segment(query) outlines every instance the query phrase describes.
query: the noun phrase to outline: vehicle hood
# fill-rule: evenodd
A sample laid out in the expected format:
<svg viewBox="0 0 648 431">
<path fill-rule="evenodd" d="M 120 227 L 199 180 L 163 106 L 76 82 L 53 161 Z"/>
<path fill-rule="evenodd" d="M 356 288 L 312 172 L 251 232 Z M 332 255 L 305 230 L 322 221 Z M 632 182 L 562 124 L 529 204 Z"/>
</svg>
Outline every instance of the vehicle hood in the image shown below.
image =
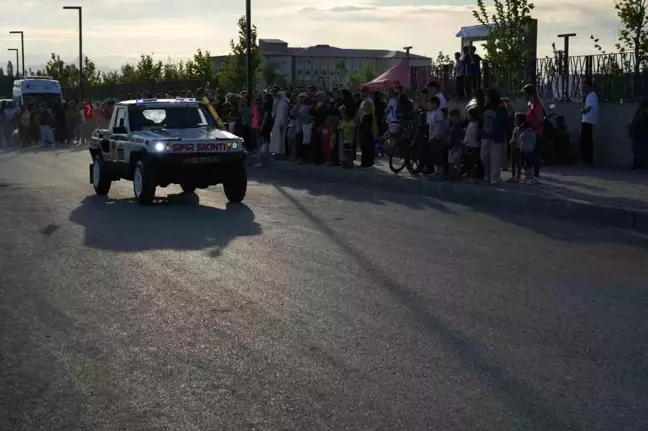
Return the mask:
<svg viewBox="0 0 648 431">
<path fill-rule="evenodd" d="M 136 136 L 148 140 L 177 140 L 200 141 L 225 140 L 237 140 L 241 138 L 229 132 L 218 129 L 213 129 L 193 128 L 191 129 L 162 129 L 138 131 L 133 134 Z"/>
</svg>

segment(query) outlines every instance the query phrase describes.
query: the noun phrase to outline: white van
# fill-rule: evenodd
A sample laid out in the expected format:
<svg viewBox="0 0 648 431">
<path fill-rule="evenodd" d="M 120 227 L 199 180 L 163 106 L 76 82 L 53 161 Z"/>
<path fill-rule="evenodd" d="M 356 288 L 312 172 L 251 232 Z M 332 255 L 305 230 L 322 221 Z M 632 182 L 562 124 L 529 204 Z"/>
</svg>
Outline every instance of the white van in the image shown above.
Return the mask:
<svg viewBox="0 0 648 431">
<path fill-rule="evenodd" d="M 14 81 L 13 86 L 13 92 L 12 97 L 17 107 L 34 102 L 39 103 L 45 103 L 49 108 L 62 101 L 62 92 L 59 82 L 49 77 L 30 77 Z"/>
</svg>

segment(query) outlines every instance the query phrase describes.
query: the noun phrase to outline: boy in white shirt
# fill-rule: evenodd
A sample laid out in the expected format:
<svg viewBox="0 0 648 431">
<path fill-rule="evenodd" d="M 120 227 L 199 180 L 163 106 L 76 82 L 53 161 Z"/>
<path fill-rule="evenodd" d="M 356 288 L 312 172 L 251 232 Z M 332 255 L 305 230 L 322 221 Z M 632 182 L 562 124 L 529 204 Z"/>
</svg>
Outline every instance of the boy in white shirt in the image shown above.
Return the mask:
<svg viewBox="0 0 648 431">
<path fill-rule="evenodd" d="M 435 170 L 430 179 L 436 181 L 442 181 L 445 177 L 445 166 L 447 158 L 445 142 L 446 140 L 446 120 L 440 107 L 440 102 L 438 96 L 430 97 L 429 104 L 429 110 L 427 115 L 429 130 L 429 141 L 430 157 L 426 167 L 427 170 L 433 165 Z"/>
<path fill-rule="evenodd" d="M 463 160 L 464 170 L 475 184 L 477 181 L 481 163 L 480 152 L 479 119 L 479 113 L 477 109 L 473 107 L 468 110 L 467 115 L 470 122 L 466 128 L 464 136 L 464 151 Z"/>
</svg>

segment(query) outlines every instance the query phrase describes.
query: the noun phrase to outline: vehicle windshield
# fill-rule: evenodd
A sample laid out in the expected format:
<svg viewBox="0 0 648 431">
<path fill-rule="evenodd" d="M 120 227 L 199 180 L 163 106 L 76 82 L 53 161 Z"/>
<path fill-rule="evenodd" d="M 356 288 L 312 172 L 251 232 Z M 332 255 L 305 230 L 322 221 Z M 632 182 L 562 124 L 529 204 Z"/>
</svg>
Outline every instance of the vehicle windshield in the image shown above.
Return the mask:
<svg viewBox="0 0 648 431">
<path fill-rule="evenodd" d="M 28 93 L 23 95 L 23 104 L 27 105 L 34 104 L 45 104 L 51 108 L 56 105 L 61 103 L 62 98 L 60 94 L 56 93 Z"/>
<path fill-rule="evenodd" d="M 139 106 L 135 105 L 129 109 L 129 121 L 131 131 L 137 131 L 152 128 L 177 129 L 200 128 L 204 127 L 211 128 L 215 127 L 214 119 L 202 105 L 194 106 Z"/>
</svg>

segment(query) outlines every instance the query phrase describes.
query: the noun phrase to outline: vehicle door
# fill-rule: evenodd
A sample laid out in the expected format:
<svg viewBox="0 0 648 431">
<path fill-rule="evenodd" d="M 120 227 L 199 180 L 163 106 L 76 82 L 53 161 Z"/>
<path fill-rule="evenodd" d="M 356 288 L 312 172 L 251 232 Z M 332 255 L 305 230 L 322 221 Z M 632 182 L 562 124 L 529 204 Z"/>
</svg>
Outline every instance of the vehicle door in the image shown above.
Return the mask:
<svg viewBox="0 0 648 431">
<path fill-rule="evenodd" d="M 110 142 L 110 148 L 109 160 L 116 162 L 125 162 L 124 152 L 129 140 L 127 107 L 123 106 L 117 106 L 116 108 L 114 125 Z"/>
</svg>

